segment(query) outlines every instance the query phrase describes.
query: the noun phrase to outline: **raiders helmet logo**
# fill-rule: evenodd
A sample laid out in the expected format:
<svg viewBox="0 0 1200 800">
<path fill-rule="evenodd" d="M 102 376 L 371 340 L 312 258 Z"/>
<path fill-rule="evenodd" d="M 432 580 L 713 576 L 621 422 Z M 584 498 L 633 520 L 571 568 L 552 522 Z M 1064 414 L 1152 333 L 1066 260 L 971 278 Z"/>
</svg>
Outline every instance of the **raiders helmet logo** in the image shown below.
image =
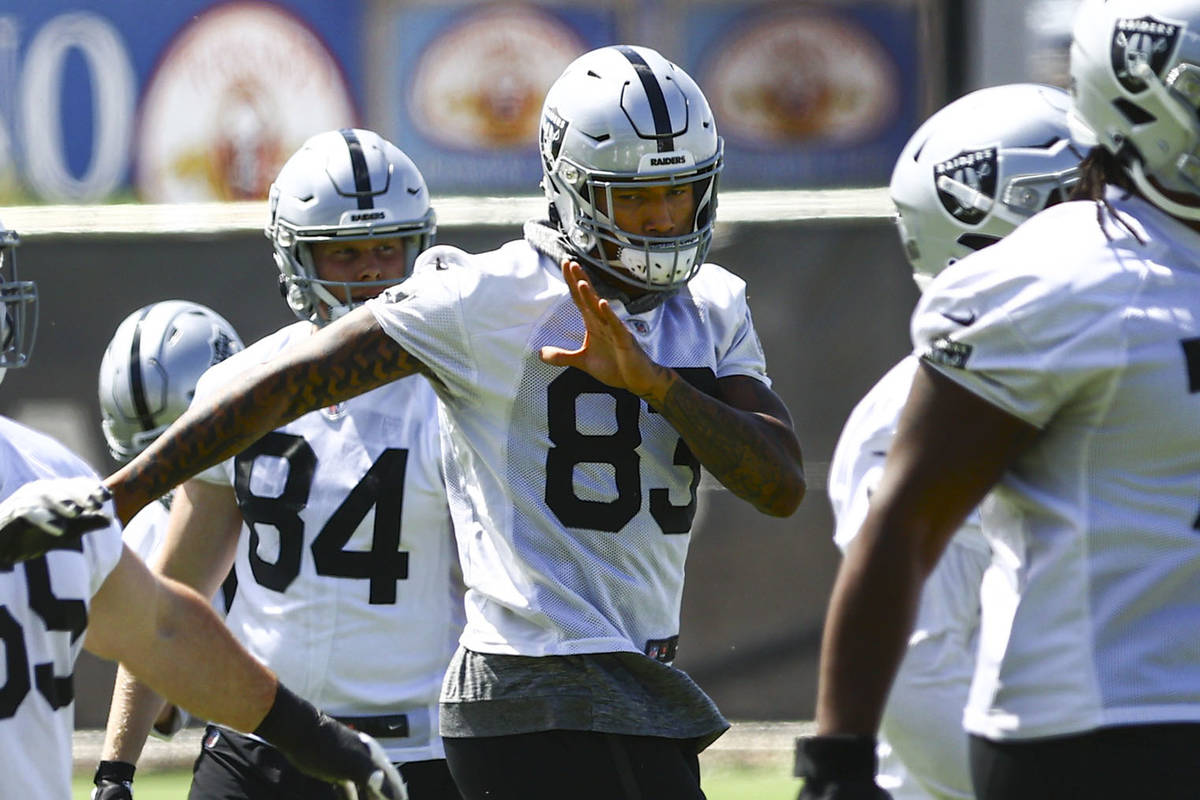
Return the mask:
<svg viewBox="0 0 1200 800">
<path fill-rule="evenodd" d="M 554 163 L 558 157 L 568 124 L 553 108 L 547 108 L 542 118 L 539 134 L 540 151 L 548 171 L 552 171 Z"/>
<path fill-rule="evenodd" d="M 1156 75 L 1161 76 L 1175 50 L 1184 26 L 1178 23 L 1166 22 L 1147 16 L 1140 18 L 1119 19 L 1116 23 L 1111 44 L 1111 60 L 1114 73 L 1123 87 L 1131 93 L 1137 93 L 1146 89 L 1146 83 L 1134 76 L 1134 67 L 1140 63 L 1147 63 Z"/>
<path fill-rule="evenodd" d="M 215 328 L 213 340 L 210 343 L 212 355 L 210 365 L 214 365 L 226 359 L 236 351 L 230 337 L 223 331 Z"/>
<path fill-rule="evenodd" d="M 990 210 L 995 198 L 997 178 L 997 148 L 991 147 L 970 151 L 965 151 L 933 166 L 933 176 L 939 199 L 947 212 L 965 224 L 977 224 L 982 221 Z"/>
</svg>

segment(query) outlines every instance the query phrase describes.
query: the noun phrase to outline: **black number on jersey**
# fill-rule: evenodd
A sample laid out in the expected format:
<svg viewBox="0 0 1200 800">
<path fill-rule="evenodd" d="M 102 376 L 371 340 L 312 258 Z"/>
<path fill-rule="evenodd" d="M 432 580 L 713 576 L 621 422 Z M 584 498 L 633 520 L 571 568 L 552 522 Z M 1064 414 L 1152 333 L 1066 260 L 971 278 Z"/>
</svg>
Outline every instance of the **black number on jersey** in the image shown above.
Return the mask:
<svg viewBox="0 0 1200 800">
<path fill-rule="evenodd" d="M 235 458 L 235 491 L 240 509 L 250 531 L 249 562 L 257 583 L 278 592 L 285 592 L 300 572 L 305 527 L 300 515 L 307 504 L 318 460 L 310 445 L 300 436 L 274 431 L 265 436 Z M 321 529 L 311 546 L 316 571 L 319 575 L 369 580 L 370 604 L 392 604 L 396 602 L 396 581 L 408 578 L 408 553 L 399 550 L 403 492 L 408 450 L 392 448 L 384 451 Z M 249 486 L 254 463 L 263 457 L 283 458 L 289 469 L 280 495 L 265 497 L 253 494 Z M 269 524 L 278 530 L 279 556 L 273 564 L 258 556 L 259 538 L 255 524 Z M 365 551 L 344 549 L 355 531 L 372 508 L 376 509 L 371 550 Z"/>
<path fill-rule="evenodd" d="M 408 451 L 403 449 L 387 449 L 380 456 L 323 527 L 311 546 L 317 573 L 322 575 L 370 580 L 370 604 L 394 604 L 397 596 L 396 582 L 408 577 L 408 553 L 400 550 L 400 524 L 403 507 L 403 493 Z M 372 507 L 376 508 L 371 550 L 367 551 L 348 550 L 344 547 Z"/>
<path fill-rule="evenodd" d="M 55 674 L 53 662 L 34 664 L 32 682 L 23 628 L 6 606 L 0 606 L 0 639 L 5 649 L 6 681 L 0 689 L 0 720 L 13 717 L 34 684 L 53 710 L 57 710 L 70 704 L 74 700 L 73 671 L 62 677 Z M 41 556 L 22 563 L 25 571 L 29 607 L 41 618 L 47 630 L 69 633 L 72 645 L 86 629 L 87 617 L 86 605 L 82 599 L 60 599 L 53 594 L 46 557 Z M 76 542 L 58 549 L 82 551 L 82 543 Z M 12 572 L 11 566 L 0 571 Z"/>
<path fill-rule="evenodd" d="M 547 390 L 548 434 L 553 445 L 547 452 L 545 498 L 547 505 L 565 527 L 616 532 L 630 522 L 642 508 L 642 485 L 639 456 L 636 450 L 642 442 L 639 420 L 643 401 L 628 391 L 607 386 L 582 370 L 570 367 L 550 383 Z M 664 534 L 681 534 L 689 532 L 696 511 L 697 489 L 701 475 L 699 461 L 680 437 L 675 447 L 673 463 L 690 471 L 690 498 L 685 505 L 671 505 L 668 488 L 650 488 L 648 509 Z M 589 394 L 606 395 L 613 399 L 616 427 L 614 433 L 594 434 L 579 432 L 576 411 L 578 397 Z M 577 464 L 609 464 L 612 468 L 617 496 L 608 502 L 579 498 L 574 492 L 574 472 Z M 703 391 L 715 395 L 717 378 L 710 368 L 675 368 L 682 378 Z M 647 406 L 648 413 L 658 413 L 652 407 Z"/>
</svg>

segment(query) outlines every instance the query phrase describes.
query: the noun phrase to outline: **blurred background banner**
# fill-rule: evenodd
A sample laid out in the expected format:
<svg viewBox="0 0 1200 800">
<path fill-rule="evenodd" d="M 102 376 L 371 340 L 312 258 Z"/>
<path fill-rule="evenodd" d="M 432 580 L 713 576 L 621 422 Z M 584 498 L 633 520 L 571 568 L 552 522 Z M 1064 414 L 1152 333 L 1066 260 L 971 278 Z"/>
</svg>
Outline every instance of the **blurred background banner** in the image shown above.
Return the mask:
<svg viewBox="0 0 1200 800">
<path fill-rule="evenodd" d="M 385 128 L 422 169 L 433 191 L 466 192 L 477 191 L 534 192 L 541 177 L 536 138 L 543 99 L 551 84 L 571 61 L 586 51 L 617 41 L 616 14 L 602 5 L 463 4 L 396 4 L 388 15 L 390 61 L 385 72 L 391 82 Z"/>
<path fill-rule="evenodd" d="M 285 157 L 312 132 L 363 123 L 394 140 L 422 167 L 433 192 L 537 192 L 536 130 L 544 92 L 566 64 L 589 49 L 620 41 L 648 44 L 676 60 L 704 86 L 728 143 L 725 185 L 733 188 L 870 186 L 886 182 L 892 160 L 913 128 L 943 99 L 941 0 L 815 0 L 796 4 L 750 0 L 546 0 L 542 2 L 314 0 L 171 0 L 9 0 L 0 9 L 0 204 L 260 200 Z"/>
<path fill-rule="evenodd" d="M 757 9 L 730 3 L 697 4 L 686 16 L 686 63 L 708 97 L 726 143 L 725 184 L 737 186 L 864 186 L 886 184 L 897 153 L 926 114 L 922 105 L 923 91 L 934 77 L 933 46 L 922 38 L 922 4 L 866 0 L 855 2 L 763 5 Z"/>
<path fill-rule="evenodd" d="M 166 3 L 131 0 L 40 0 L 0 6 L 0 203 L 228 200 L 261 197 L 286 156 L 315 131 L 359 122 L 363 65 L 358 57 L 365 5 L 357 0 L 215 3 L 210 0 L 172 0 Z"/>
</svg>

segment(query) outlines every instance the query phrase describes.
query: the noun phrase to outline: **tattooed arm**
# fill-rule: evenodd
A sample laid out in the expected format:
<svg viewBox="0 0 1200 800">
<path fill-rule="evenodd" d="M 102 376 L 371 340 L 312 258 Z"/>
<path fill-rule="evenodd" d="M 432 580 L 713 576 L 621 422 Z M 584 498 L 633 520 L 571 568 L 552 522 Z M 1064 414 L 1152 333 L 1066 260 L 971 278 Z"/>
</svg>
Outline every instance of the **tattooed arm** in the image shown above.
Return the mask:
<svg viewBox="0 0 1200 800">
<path fill-rule="evenodd" d="M 790 416 L 783 401 L 761 381 L 745 376 L 732 376 L 718 380 L 716 397 L 709 396 L 683 379 L 675 371 L 661 368 L 663 374 L 655 388 L 642 396 L 672 424 L 704 467 L 730 491 L 751 503 L 761 512 L 774 516 L 788 516 L 796 510 L 806 491 L 800 445 L 793 429 Z"/>
<path fill-rule="evenodd" d="M 195 474 L 238 453 L 265 434 L 313 410 L 332 405 L 425 368 L 382 330 L 368 309 L 360 307 L 258 367 L 191 408 L 139 456 L 105 480 L 122 522 L 127 522 L 140 508 Z"/>
<path fill-rule="evenodd" d="M 545 346 L 539 355 L 550 365 L 579 367 L 607 385 L 626 389 L 647 401 L 672 424 L 704 467 L 732 492 L 768 515 L 787 516 L 795 512 L 806 491 L 800 447 L 784 402 L 761 381 L 740 375 L 719 379 L 715 398 L 688 384 L 676 371 L 657 364 L 648 357 L 606 300 L 600 299 L 577 262 L 563 263 L 564 278 L 587 327 L 583 346 L 574 352 Z"/>
</svg>

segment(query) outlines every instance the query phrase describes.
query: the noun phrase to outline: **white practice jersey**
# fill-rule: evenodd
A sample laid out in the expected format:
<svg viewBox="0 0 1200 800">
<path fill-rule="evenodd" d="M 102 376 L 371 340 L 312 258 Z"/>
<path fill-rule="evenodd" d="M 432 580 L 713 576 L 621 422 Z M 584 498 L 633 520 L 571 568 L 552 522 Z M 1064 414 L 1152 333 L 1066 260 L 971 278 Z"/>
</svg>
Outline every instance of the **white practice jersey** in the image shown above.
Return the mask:
<svg viewBox="0 0 1200 800">
<path fill-rule="evenodd" d="M 148 504 L 135 515 L 124 528 L 122 535 L 125 544 L 145 562 L 150 563 L 161 547 L 165 539 L 166 527 L 169 516 L 169 507 L 160 500 Z"/>
<path fill-rule="evenodd" d="M 121 557 L 122 547 L 119 529 L 115 526 L 83 536 L 76 549 L 55 550 L 7 570 L 0 569 L 0 628 L 5 664 L 0 692 L 0 773 L 3 777 L 2 797 L 67 800 L 71 797 L 72 739 L 74 724 L 73 668 L 81 651 L 90 601 Z M 21 485 L 33 479 L 82 476 L 97 477 L 93 470 L 56 441 L 0 416 L 0 499 L 6 498 Z"/>
<path fill-rule="evenodd" d="M 979 627 L 979 599 L 981 580 L 990 552 L 980 528 L 979 511 L 971 512 L 925 584 L 906 655 L 894 679 L 881 726 L 878 782 L 897 800 L 972 797 L 967 754 L 961 719 L 973 670 Z M 857 537 L 883 470 L 919 361 L 911 354 L 892 367 L 856 405 L 841 432 L 830 467 L 828 491 L 835 518 L 835 542 L 844 553 Z"/>
<path fill-rule="evenodd" d="M 849 416 L 836 445 L 830 467 L 827 489 L 835 518 L 835 543 L 844 553 L 857 535 L 866 516 L 870 499 L 882 475 L 885 458 L 890 447 L 919 362 L 915 356 L 908 356 L 891 368 L 859 402 Z M 956 536 L 957 543 L 987 553 L 987 545 L 979 528 L 979 518 L 977 510 L 970 515 Z"/>
<path fill-rule="evenodd" d="M 1041 435 L 1010 469 L 982 507 L 984 531 L 995 554 L 983 581 L 980 655 L 965 718 L 968 730 L 994 739 L 1043 737 L 1089 730 L 1099 726 L 1174 721 L 1200 721 L 1200 260 L 1200 235 L 1137 199 L 1122 199 L 1115 191 L 1109 195 L 1124 224 L 1105 214 L 1105 231 L 1098 224 L 1095 203 L 1064 203 L 1034 217 L 1003 241 L 942 272 L 922 298 L 913 319 L 913 339 L 921 358 L 990 403 L 1043 430 Z"/>
<path fill-rule="evenodd" d="M 234 486 L 245 523 L 234 560 L 239 588 L 226 623 L 248 650 L 277 673 L 285 686 L 334 716 L 378 716 L 404 713 L 409 736 L 379 739 L 397 763 L 445 757 L 437 729 L 436 707 L 442 679 L 463 625 L 462 592 L 440 464 L 437 399 L 425 378 L 413 377 L 371 391 L 337 407 L 310 413 L 268 434 L 238 456 L 202 474 L 202 479 Z M 311 324 L 298 321 L 206 371 L 197 388 L 198 398 L 312 333 Z"/>
<path fill-rule="evenodd" d="M 684 569 L 701 465 L 670 424 L 633 394 L 606 386 L 579 369 L 549 366 L 538 357 L 543 345 L 578 349 L 586 331 L 557 264 L 522 239 L 478 256 L 440 245 L 421 255 L 414 276 L 367 304 L 386 331 L 435 373 L 444 408 L 443 442 L 449 493 L 467 591 L 467 624 L 461 644 L 476 652 L 533 656 L 642 651 L 664 660 L 677 636 Z M 706 264 L 685 288 L 656 309 L 633 316 L 617 301 L 612 305 L 650 357 L 711 394 L 718 378 L 745 374 L 767 383 L 763 354 L 745 300 L 745 283 L 716 265 Z"/>
</svg>

